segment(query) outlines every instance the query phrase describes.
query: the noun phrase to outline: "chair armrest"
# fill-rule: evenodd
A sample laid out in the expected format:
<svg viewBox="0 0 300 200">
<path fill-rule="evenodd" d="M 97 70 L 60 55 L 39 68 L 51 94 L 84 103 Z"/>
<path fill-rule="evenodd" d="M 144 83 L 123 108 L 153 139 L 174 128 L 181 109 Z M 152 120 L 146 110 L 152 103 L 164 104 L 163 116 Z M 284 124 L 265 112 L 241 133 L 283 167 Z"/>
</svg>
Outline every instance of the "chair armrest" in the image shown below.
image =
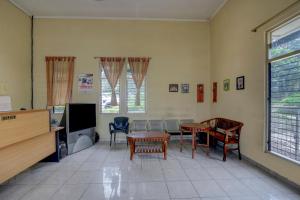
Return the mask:
<svg viewBox="0 0 300 200">
<path fill-rule="evenodd" d="M 234 132 L 242 127 L 242 125 L 238 125 L 238 126 L 233 127 L 225 130 L 225 134 L 227 135 L 234 136 L 236 135 L 236 132 Z"/>
<path fill-rule="evenodd" d="M 224 130 L 230 132 L 238 129 L 243 125 L 240 125 L 227 129 Z"/>
<path fill-rule="evenodd" d="M 126 133 L 128 134 L 129 130 L 129 122 L 127 122 L 125 126 Z"/>
<path fill-rule="evenodd" d="M 115 124 L 111 122 L 109 124 L 109 129 L 111 134 L 111 131 L 116 129 L 115 126 Z"/>
</svg>

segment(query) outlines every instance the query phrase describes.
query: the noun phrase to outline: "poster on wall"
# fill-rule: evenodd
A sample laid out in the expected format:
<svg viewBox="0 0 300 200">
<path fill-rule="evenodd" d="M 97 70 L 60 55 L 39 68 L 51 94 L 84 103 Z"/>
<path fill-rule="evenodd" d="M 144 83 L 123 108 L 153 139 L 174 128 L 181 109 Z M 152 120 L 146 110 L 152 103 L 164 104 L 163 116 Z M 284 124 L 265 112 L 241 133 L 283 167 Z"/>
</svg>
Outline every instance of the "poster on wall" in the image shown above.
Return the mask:
<svg viewBox="0 0 300 200">
<path fill-rule="evenodd" d="M 213 82 L 213 103 L 216 103 L 217 101 L 217 82 Z"/>
<path fill-rule="evenodd" d="M 84 93 L 91 92 L 93 89 L 93 74 L 80 74 L 78 77 L 78 90 L 80 93 Z"/>
<path fill-rule="evenodd" d="M 199 103 L 204 102 L 204 85 L 202 84 L 197 84 L 197 102 Z"/>
<path fill-rule="evenodd" d="M 189 84 L 181 84 L 181 93 L 189 93 Z"/>
</svg>

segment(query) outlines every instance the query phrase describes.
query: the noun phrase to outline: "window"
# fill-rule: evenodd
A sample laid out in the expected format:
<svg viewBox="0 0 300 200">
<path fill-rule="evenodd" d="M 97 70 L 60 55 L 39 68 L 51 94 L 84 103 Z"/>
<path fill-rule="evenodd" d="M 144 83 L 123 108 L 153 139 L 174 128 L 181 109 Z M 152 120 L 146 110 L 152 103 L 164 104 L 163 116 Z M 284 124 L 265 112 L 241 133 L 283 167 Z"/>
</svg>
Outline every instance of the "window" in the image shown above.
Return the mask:
<svg viewBox="0 0 300 200">
<path fill-rule="evenodd" d="M 146 113 L 146 80 L 144 80 L 140 90 L 140 106 L 136 106 L 135 104 L 136 92 L 137 90 L 128 64 L 127 64 L 125 69 L 121 75 L 119 79 L 118 83 L 116 87 L 116 91 L 118 106 L 111 106 L 110 102 L 111 100 L 111 88 L 104 74 L 103 70 L 101 70 L 101 113 L 122 113 L 121 111 L 125 112 L 125 108 L 128 113 Z M 124 93 L 126 95 L 121 95 Z"/>
<path fill-rule="evenodd" d="M 136 86 L 132 77 L 132 74 L 128 65 L 127 70 L 126 76 L 127 80 L 127 112 L 130 113 L 145 113 L 145 98 L 146 100 L 145 91 L 145 78 L 142 85 L 140 89 L 140 106 L 136 106 L 135 104 L 136 94 L 137 91 Z"/>
<path fill-rule="evenodd" d="M 59 105 L 57 106 L 53 106 L 53 113 L 56 114 L 63 114 L 65 109 L 65 106 L 63 105 Z"/>
<path fill-rule="evenodd" d="M 118 105 L 116 106 L 111 106 L 111 96 L 112 92 L 111 87 L 105 75 L 103 70 L 101 70 L 101 108 L 101 112 L 104 113 L 119 113 L 120 111 L 120 80 L 119 80 L 115 89 Z"/>
<path fill-rule="evenodd" d="M 268 150 L 271 152 L 294 161 L 296 162 L 300 162 L 300 16 L 292 20 L 269 32 L 268 33 L 268 89 Z"/>
</svg>

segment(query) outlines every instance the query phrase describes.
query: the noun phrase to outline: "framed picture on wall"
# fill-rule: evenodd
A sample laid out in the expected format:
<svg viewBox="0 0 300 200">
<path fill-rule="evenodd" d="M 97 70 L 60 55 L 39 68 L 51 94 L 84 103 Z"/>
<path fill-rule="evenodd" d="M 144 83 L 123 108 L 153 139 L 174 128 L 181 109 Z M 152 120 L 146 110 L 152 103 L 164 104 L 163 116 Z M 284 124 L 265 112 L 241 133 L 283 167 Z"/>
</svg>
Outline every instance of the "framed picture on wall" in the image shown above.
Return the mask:
<svg viewBox="0 0 300 200">
<path fill-rule="evenodd" d="M 236 80 L 236 88 L 237 90 L 241 90 L 245 89 L 245 77 L 243 76 L 239 76 L 241 77 L 237 77 Z"/>
<path fill-rule="evenodd" d="M 204 85 L 202 84 L 197 84 L 197 102 L 199 103 L 204 102 Z"/>
<path fill-rule="evenodd" d="M 181 84 L 181 93 L 189 93 L 189 84 Z"/>
<path fill-rule="evenodd" d="M 178 84 L 169 84 L 169 92 L 178 92 Z"/>
<path fill-rule="evenodd" d="M 225 79 L 223 82 L 223 87 L 224 91 L 229 91 L 230 89 L 230 79 Z"/>
<path fill-rule="evenodd" d="M 213 82 L 213 103 L 216 103 L 217 101 L 217 82 Z"/>
</svg>

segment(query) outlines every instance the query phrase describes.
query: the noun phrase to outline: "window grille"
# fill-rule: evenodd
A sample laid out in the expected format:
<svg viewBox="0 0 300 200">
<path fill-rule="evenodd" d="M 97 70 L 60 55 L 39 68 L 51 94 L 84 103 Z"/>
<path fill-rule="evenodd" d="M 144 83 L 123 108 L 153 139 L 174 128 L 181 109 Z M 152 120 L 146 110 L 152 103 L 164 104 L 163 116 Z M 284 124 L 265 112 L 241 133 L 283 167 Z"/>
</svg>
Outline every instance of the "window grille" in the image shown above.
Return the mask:
<svg viewBox="0 0 300 200">
<path fill-rule="evenodd" d="M 269 113 L 268 122 L 268 150 L 279 155 L 300 163 L 300 83 L 300 16 L 292 20 L 269 32 L 268 37 L 269 42 L 268 49 L 268 75 L 269 73 L 268 86 L 269 89 L 268 94 L 268 115 Z"/>
</svg>

